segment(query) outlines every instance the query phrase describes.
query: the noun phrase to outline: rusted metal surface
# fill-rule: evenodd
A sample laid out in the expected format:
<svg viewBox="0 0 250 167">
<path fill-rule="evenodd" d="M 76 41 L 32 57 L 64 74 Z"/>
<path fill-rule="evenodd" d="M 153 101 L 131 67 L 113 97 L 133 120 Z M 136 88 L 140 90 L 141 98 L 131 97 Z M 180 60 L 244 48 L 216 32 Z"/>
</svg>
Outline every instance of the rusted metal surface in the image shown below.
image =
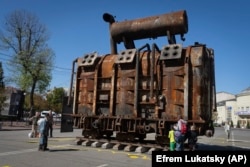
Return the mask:
<svg viewBox="0 0 250 167">
<path fill-rule="evenodd" d="M 167 36 L 167 31 L 169 31 L 172 35 L 183 34 L 187 33 L 188 31 L 188 22 L 187 18 L 186 11 L 177 11 L 179 12 L 175 12 L 161 15 L 144 18 L 141 19 L 131 20 L 120 22 L 113 22 L 110 27 L 110 31 L 112 39 L 118 43 L 123 41 L 123 37 L 131 40 L 135 40 L 147 38 L 154 38 L 162 36 Z"/>
<path fill-rule="evenodd" d="M 135 60 L 123 64 L 119 62 L 117 63 L 117 55 L 109 55 L 104 58 L 103 56 L 96 65 L 92 72 L 87 69 L 86 71 L 78 72 L 79 78 L 78 84 L 79 100 L 78 104 L 82 105 L 93 106 L 88 110 L 92 110 L 94 115 L 100 113 L 107 115 L 133 117 L 141 116 L 144 112 L 151 112 L 149 117 L 157 117 L 154 113 L 159 104 L 156 103 L 159 95 L 164 96 L 163 106 L 162 106 L 160 118 L 169 119 L 177 119 L 177 115 L 182 114 L 185 119 L 196 120 L 201 118 L 207 120 L 211 119 L 211 113 L 206 111 L 211 110 L 211 94 L 214 86 L 211 81 L 212 80 L 213 72 L 210 66 L 211 57 L 207 54 L 205 46 L 201 45 L 184 48 L 179 59 L 168 59 L 159 63 L 160 53 L 157 52 L 153 54 L 147 50 L 133 57 Z M 136 113 L 134 112 L 136 93 L 137 93 L 138 102 Z M 157 70 L 161 69 L 162 76 L 157 76 Z M 158 60 L 158 63 L 152 64 L 152 59 Z M 115 111 L 110 111 L 111 106 L 115 106 Z M 161 81 L 163 87 L 159 87 Z M 138 58 L 138 64 L 136 63 L 136 58 Z M 136 88 L 136 83 L 138 83 L 138 88 Z M 135 69 L 138 66 L 138 70 Z"/>
<path fill-rule="evenodd" d="M 212 112 L 216 109 L 215 92 L 214 57 L 213 50 L 208 48 L 204 45 L 196 43 L 185 48 L 181 44 L 171 43 L 165 45 L 160 48 L 156 43 L 151 46 L 147 44 L 139 48 L 127 48 L 117 53 L 112 51 L 112 49 L 110 54 L 100 56 L 95 53 L 87 54 L 77 60 L 77 66 L 74 105 L 74 111 L 75 125 L 80 128 L 83 128 L 83 135 L 94 138 L 101 138 L 104 136 L 110 136 L 115 131 L 117 135 L 117 140 L 130 141 L 136 138 L 143 140 L 147 133 L 154 131 L 156 135 L 156 139 L 159 144 L 163 144 L 168 138 L 168 133 L 171 124 L 176 123 L 179 115 L 183 116 L 188 122 L 191 125 L 195 124 L 200 135 L 204 135 L 207 130 L 212 130 L 211 124 Z M 119 42 L 125 42 L 124 37 L 130 40 L 167 35 L 166 30 L 173 35 L 186 33 L 188 29 L 186 11 L 180 11 L 168 14 L 129 21 L 119 22 L 115 22 L 111 15 L 105 15 L 105 20 L 109 20 L 111 37 L 114 43 Z"/>
</svg>

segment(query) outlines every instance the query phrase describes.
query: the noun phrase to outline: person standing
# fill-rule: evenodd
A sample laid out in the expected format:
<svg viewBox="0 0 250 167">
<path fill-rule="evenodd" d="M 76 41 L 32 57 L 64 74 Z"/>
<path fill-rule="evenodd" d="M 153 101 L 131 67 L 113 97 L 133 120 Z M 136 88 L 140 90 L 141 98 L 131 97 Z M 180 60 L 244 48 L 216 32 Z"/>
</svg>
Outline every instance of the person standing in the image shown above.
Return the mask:
<svg viewBox="0 0 250 167">
<path fill-rule="evenodd" d="M 30 118 L 30 120 L 32 124 L 31 137 L 37 137 L 38 133 L 37 128 L 38 130 L 38 123 L 37 123 L 40 117 L 40 112 L 36 112 L 34 116 Z"/>
<path fill-rule="evenodd" d="M 52 111 L 50 109 L 49 114 L 49 120 L 48 118 L 49 126 L 49 134 L 52 139 L 53 135 L 53 124 L 54 124 Z"/>
<path fill-rule="evenodd" d="M 168 137 L 170 140 L 170 151 L 175 151 L 175 135 L 173 125 L 170 126 L 170 130 L 168 136 Z"/>
<path fill-rule="evenodd" d="M 192 125 L 189 132 L 188 138 L 188 142 L 189 150 L 191 151 L 195 151 L 197 144 L 197 139 L 198 141 L 197 136 L 196 129 L 195 125 Z"/>
<path fill-rule="evenodd" d="M 40 131 L 39 138 L 39 146 L 38 150 L 41 151 L 45 151 L 50 149 L 47 148 L 48 142 L 49 122 L 48 123 L 49 118 L 49 114 L 46 114 L 45 118 L 41 120 L 41 121 L 39 125 L 39 133 Z"/>
<path fill-rule="evenodd" d="M 229 123 L 228 122 L 226 123 L 224 129 L 225 127 L 225 131 L 227 136 L 227 142 L 229 140 L 231 132 L 231 127 Z"/>
</svg>

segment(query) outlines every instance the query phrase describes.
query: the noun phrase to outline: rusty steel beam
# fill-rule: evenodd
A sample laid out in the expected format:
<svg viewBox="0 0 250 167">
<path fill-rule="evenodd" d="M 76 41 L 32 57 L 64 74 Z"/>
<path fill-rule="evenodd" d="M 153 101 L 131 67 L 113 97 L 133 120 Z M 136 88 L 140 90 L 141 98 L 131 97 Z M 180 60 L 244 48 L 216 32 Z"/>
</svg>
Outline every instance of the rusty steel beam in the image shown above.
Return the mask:
<svg viewBox="0 0 250 167">
<path fill-rule="evenodd" d="M 123 42 L 124 39 L 135 40 L 149 38 L 154 38 L 162 36 L 167 36 L 168 31 L 171 35 L 175 35 L 180 34 L 182 35 L 188 32 L 188 22 L 187 15 L 185 10 L 181 10 L 183 11 L 179 11 L 161 15 L 144 18 L 140 19 L 124 21 L 122 22 L 114 22 L 114 20 L 110 21 L 110 31 L 111 37 L 115 42 L 120 43 L 118 42 Z M 110 15 L 109 16 L 112 18 Z"/>
</svg>

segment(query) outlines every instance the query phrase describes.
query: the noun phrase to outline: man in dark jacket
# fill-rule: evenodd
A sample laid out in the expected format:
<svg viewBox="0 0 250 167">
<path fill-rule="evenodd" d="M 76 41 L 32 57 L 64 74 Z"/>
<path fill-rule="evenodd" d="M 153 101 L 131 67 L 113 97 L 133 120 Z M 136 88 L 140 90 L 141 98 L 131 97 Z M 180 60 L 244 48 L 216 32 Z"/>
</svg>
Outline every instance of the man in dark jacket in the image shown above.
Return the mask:
<svg viewBox="0 0 250 167">
<path fill-rule="evenodd" d="M 189 133 L 188 136 L 188 142 L 189 150 L 191 151 L 195 151 L 197 147 L 197 142 L 198 138 L 197 140 L 197 134 L 195 125 L 192 125 L 189 132 L 187 133 Z"/>
<path fill-rule="evenodd" d="M 48 118 L 49 126 L 49 134 L 52 139 L 53 135 L 53 124 L 54 124 L 52 111 L 50 109 L 49 114 L 49 120 Z"/>
<path fill-rule="evenodd" d="M 47 148 L 48 143 L 49 125 L 48 118 L 49 120 L 49 114 L 46 114 L 45 118 L 40 122 L 39 129 L 40 134 L 39 135 L 40 138 L 39 143 L 39 149 L 37 150 L 41 151 L 45 151 L 50 149 Z"/>
</svg>

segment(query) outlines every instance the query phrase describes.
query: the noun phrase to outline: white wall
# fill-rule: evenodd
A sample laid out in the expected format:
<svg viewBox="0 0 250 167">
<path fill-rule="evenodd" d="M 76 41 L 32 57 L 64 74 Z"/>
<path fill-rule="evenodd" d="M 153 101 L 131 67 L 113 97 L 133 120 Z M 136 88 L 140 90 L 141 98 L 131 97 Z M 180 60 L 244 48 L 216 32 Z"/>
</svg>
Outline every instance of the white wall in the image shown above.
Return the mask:
<svg viewBox="0 0 250 167">
<path fill-rule="evenodd" d="M 222 101 L 231 100 L 229 99 L 234 99 L 237 97 L 235 95 L 228 93 L 224 92 L 220 92 L 216 94 L 216 99 L 217 103 Z"/>
<path fill-rule="evenodd" d="M 232 120 L 235 127 L 237 124 L 239 119 L 240 120 L 246 120 L 250 121 L 250 112 L 250 92 L 244 92 L 244 94 L 238 94 L 237 96 L 223 92 L 221 92 L 216 94 L 217 106 L 217 112 L 218 114 L 216 122 L 220 124 L 229 120 Z M 241 116 L 243 115 L 238 116 L 237 113 L 238 112 L 242 112 L 240 111 L 246 112 L 246 115 Z"/>
</svg>

